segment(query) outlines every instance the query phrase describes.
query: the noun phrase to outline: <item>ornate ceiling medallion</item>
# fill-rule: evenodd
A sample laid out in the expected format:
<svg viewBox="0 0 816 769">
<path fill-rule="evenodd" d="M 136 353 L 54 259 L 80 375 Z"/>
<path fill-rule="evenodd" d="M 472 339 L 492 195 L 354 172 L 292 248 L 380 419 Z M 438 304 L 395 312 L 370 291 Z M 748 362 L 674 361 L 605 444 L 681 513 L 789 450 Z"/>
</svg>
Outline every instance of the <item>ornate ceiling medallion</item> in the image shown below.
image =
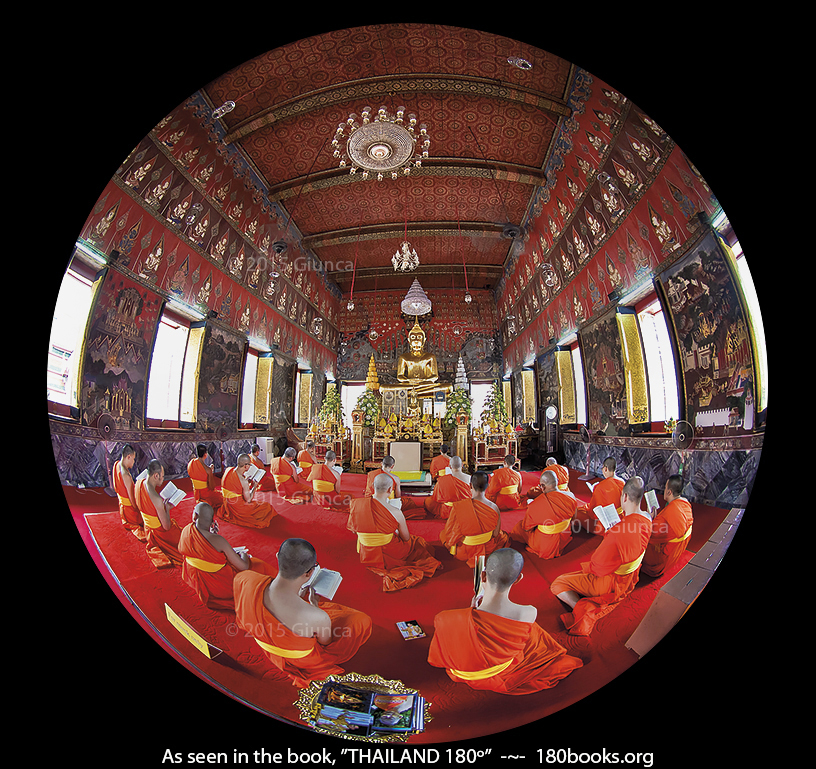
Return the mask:
<svg viewBox="0 0 816 769">
<path fill-rule="evenodd" d="M 383 105 L 372 119 L 370 107 L 365 107 L 362 113 L 362 123 L 358 123 L 358 116 L 352 113 L 347 120 L 339 125 L 332 143 L 334 157 L 340 158 L 340 168 L 350 167 L 350 174 L 362 170 L 362 177 L 366 179 L 373 172 L 380 181 L 386 173 L 396 180 L 400 169 L 406 176 L 412 167 L 421 167 L 422 158 L 427 158 L 430 141 L 425 124 L 420 125 L 416 134 L 417 118 L 412 114 L 408 114 L 408 125 L 404 125 L 405 107 L 398 107 L 396 115 L 390 115 Z M 345 138 L 347 127 L 350 131 L 344 148 L 340 141 Z"/>
</svg>

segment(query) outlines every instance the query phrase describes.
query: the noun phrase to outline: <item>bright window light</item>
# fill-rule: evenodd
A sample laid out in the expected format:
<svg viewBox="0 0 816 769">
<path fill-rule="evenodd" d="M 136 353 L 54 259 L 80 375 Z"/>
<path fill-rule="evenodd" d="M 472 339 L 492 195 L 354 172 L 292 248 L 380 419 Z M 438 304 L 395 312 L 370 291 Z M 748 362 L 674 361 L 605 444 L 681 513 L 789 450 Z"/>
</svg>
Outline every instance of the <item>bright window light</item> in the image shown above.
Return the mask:
<svg viewBox="0 0 816 769">
<path fill-rule="evenodd" d="M 735 256 L 741 285 L 747 302 L 750 321 L 752 325 L 756 341 L 759 390 L 755 395 L 757 399 L 756 408 L 761 411 L 767 408 L 768 378 L 767 349 L 766 348 L 764 327 L 755 286 L 747 261 L 738 242 L 732 248 L 732 252 Z"/>
<path fill-rule="evenodd" d="M 345 426 L 352 430 L 353 425 L 352 418 L 352 412 L 360 395 L 365 391 L 365 383 L 343 383 L 341 390 L 341 400 L 343 411 Z"/>
<path fill-rule="evenodd" d="M 180 395 L 181 382 L 188 332 L 188 328 L 163 316 L 158 327 L 150 368 L 147 401 L 147 418 L 175 421 L 179 419 Z"/>
<path fill-rule="evenodd" d="M 650 402 L 650 421 L 661 422 L 669 418 L 680 419 L 677 377 L 666 320 L 660 302 L 656 299 L 638 314 L 638 321 L 647 364 Z"/>
<path fill-rule="evenodd" d="M 243 375 L 242 393 L 240 422 L 243 424 L 253 424 L 255 417 L 255 399 L 257 375 L 258 363 L 258 353 L 250 349 L 247 352 Z"/>
<path fill-rule="evenodd" d="M 574 343 L 571 348 L 571 354 L 573 366 L 573 373 L 575 388 L 577 424 L 587 425 L 586 393 L 585 388 L 582 358 L 579 345 Z"/>
</svg>

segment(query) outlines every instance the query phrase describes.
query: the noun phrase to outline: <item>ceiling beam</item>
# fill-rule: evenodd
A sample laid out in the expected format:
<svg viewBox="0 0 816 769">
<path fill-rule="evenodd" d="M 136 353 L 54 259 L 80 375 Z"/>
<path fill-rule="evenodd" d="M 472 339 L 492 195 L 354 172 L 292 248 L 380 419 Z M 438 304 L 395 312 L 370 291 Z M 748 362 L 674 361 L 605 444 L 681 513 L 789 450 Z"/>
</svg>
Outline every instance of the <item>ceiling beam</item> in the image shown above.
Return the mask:
<svg viewBox="0 0 816 769">
<path fill-rule="evenodd" d="M 401 95 L 429 93 L 469 96 L 484 96 L 532 106 L 550 114 L 555 122 L 560 118 L 571 115 L 571 110 L 564 100 L 537 90 L 490 79 L 468 76 L 458 76 L 447 74 L 428 74 L 420 76 L 405 74 L 361 79 L 308 92 L 294 99 L 287 100 L 262 110 L 244 120 L 229 131 L 224 139 L 225 144 L 229 144 L 245 138 L 254 132 L 282 120 L 350 101 L 361 101 L 362 106 L 369 105 L 376 110 L 382 101 L 389 101 Z"/>
<path fill-rule="evenodd" d="M 384 266 L 364 268 L 358 267 L 354 272 L 355 280 L 371 279 L 385 277 L 415 277 L 439 275 L 463 274 L 463 268 L 461 263 L 448 264 L 420 265 L 409 273 L 398 273 L 390 266 Z M 503 265 L 494 266 L 481 264 L 474 265 L 468 264 L 467 269 L 468 279 L 474 282 L 479 278 L 488 278 L 495 281 L 503 275 Z M 349 283 L 352 279 L 352 272 L 346 270 L 327 272 L 327 277 L 337 284 Z"/>
</svg>

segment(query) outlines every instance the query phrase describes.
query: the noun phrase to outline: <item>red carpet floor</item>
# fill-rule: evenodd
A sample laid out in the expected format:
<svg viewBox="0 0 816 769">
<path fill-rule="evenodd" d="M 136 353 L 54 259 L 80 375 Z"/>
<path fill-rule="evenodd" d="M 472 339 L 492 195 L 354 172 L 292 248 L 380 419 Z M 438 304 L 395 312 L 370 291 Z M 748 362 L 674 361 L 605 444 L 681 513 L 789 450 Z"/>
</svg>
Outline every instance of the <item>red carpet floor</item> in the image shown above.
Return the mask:
<svg viewBox="0 0 816 769">
<path fill-rule="evenodd" d="M 381 592 L 379 578 L 364 569 L 357 560 L 354 535 L 345 528 L 347 516 L 310 505 L 292 505 L 270 492 L 262 494 L 279 512 L 268 528 L 258 531 L 221 523 L 221 532 L 233 546 L 246 545 L 252 554 L 274 565 L 277 548 L 289 536 L 305 537 L 315 545 L 321 565 L 339 570 L 345 577 L 335 600 L 367 612 L 376 623 L 370 641 L 344 666 L 346 671 L 398 679 L 421 692 L 430 704 L 432 719 L 424 733 L 410 737 L 410 743 L 433 743 L 468 739 L 499 733 L 536 721 L 588 696 L 627 670 L 638 658 L 623 646 L 647 610 L 658 589 L 671 575 L 655 580 L 642 577 L 636 590 L 625 602 L 600 621 L 590 638 L 574 638 L 564 633 L 558 618 L 565 608 L 549 593 L 551 579 L 587 560 L 600 539 L 587 535 L 576 535 L 561 558 L 545 561 L 526 553 L 525 578 L 513 589 L 513 600 L 538 606 L 538 622 L 585 664 L 553 689 L 520 698 L 476 691 L 451 681 L 443 671 L 426 664 L 434 615 L 440 610 L 464 606 L 470 602 L 472 571 L 452 557 L 438 544 L 442 521 L 419 520 L 408 523 L 412 532 L 437 545 L 436 555 L 444 564 L 441 572 L 412 589 L 389 594 Z M 203 606 L 176 569 L 156 570 L 145 554 L 143 544 L 121 527 L 114 499 L 99 490 L 65 489 L 66 497 L 81 533 L 106 578 L 137 617 L 148 632 L 189 668 L 221 690 L 259 710 L 299 725 L 299 713 L 294 705 L 298 692 L 261 654 L 256 644 L 235 626 L 233 613 L 212 611 Z M 211 661 L 198 652 L 166 619 L 165 602 L 223 654 Z M 716 529 L 727 511 L 704 507 L 696 508 L 692 552 Z M 395 622 L 416 619 L 429 636 L 408 642 L 401 640 Z M 343 488 L 354 494 L 363 492 L 364 476 L 346 475 Z M 190 520 L 191 498 L 174 510 L 174 517 L 181 526 Z M 509 531 L 524 513 L 520 510 L 503 514 L 503 528 Z M 525 473 L 525 490 L 536 481 L 533 473 Z M 577 494 L 586 498 L 580 481 L 571 483 Z"/>
</svg>

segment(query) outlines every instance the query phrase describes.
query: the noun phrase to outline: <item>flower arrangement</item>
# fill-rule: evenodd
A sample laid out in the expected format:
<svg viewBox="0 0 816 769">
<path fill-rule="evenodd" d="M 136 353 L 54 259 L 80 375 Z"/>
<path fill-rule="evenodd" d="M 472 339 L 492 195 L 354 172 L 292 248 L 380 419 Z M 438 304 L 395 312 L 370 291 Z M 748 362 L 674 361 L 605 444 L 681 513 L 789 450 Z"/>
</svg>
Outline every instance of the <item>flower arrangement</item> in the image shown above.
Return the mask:
<svg viewBox="0 0 816 769">
<path fill-rule="evenodd" d="M 331 421 L 341 425 L 344 421 L 344 416 L 341 398 L 338 388 L 332 386 L 328 390 L 316 418 L 317 425 L 321 425 Z"/>
<path fill-rule="evenodd" d="M 365 425 L 370 426 L 374 426 L 378 423 L 380 411 L 380 405 L 379 400 L 372 390 L 366 388 L 362 394 L 358 398 L 356 402 L 355 409 L 365 413 Z"/>
<path fill-rule="evenodd" d="M 485 399 L 483 410 L 480 416 L 480 421 L 483 427 L 487 426 L 490 422 L 494 422 L 497 429 L 503 431 L 510 421 L 508 416 L 500 381 L 494 381 L 492 393 Z"/>
<path fill-rule="evenodd" d="M 456 428 L 456 416 L 459 411 L 465 411 L 468 415 L 469 419 L 472 418 L 472 401 L 468 392 L 464 389 L 455 389 L 447 395 L 446 402 L 446 413 L 443 421 L 446 427 L 451 428 Z"/>
</svg>

